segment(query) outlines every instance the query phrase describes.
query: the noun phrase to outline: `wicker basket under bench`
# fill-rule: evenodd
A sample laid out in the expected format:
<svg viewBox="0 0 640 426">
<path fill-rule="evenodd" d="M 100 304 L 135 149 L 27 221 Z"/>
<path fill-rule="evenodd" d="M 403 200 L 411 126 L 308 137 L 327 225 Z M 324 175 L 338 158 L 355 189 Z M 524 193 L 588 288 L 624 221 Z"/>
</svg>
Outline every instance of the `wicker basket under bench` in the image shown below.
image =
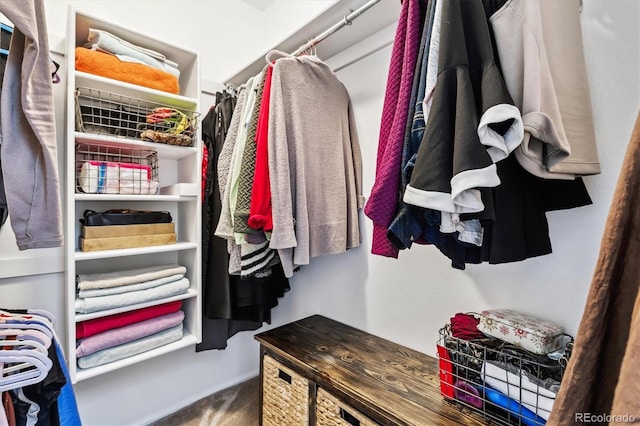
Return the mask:
<svg viewBox="0 0 640 426">
<path fill-rule="evenodd" d="M 321 316 L 315 315 L 255 336 L 261 345 L 261 426 L 358 426 L 391 425 L 457 426 L 462 425 L 487 425 L 484 421 L 446 402 L 440 394 L 437 359 Z"/>
</svg>

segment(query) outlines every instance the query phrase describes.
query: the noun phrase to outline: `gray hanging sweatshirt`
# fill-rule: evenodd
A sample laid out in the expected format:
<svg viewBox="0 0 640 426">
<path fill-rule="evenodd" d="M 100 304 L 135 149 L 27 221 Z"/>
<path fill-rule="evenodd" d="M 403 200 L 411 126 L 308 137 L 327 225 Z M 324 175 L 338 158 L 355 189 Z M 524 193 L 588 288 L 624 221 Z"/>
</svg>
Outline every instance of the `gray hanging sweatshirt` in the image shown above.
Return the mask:
<svg viewBox="0 0 640 426">
<path fill-rule="evenodd" d="M 286 277 L 292 276 L 294 267 L 308 264 L 312 257 L 343 252 L 360 244 L 358 209 L 363 207 L 361 154 L 349 97 L 346 89 L 327 65 L 314 56 L 281 58 L 274 64 L 270 104 L 268 150 L 269 172 L 272 200 L 273 228 L 270 247 L 278 250 Z"/>
</svg>

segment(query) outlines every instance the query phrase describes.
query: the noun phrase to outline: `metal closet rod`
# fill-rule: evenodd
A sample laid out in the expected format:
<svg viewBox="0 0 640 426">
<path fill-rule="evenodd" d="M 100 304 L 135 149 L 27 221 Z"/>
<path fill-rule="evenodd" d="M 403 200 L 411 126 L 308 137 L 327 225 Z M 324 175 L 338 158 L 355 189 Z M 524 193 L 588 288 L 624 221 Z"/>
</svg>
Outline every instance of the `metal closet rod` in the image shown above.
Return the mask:
<svg viewBox="0 0 640 426">
<path fill-rule="evenodd" d="M 297 56 L 301 54 L 330 36 L 342 28 L 353 23 L 351 22 L 383 0 L 370 0 L 362 6 L 344 17 L 343 19 L 326 30 L 322 33 L 298 48 L 297 50 L 292 53 L 292 56 Z"/>
</svg>

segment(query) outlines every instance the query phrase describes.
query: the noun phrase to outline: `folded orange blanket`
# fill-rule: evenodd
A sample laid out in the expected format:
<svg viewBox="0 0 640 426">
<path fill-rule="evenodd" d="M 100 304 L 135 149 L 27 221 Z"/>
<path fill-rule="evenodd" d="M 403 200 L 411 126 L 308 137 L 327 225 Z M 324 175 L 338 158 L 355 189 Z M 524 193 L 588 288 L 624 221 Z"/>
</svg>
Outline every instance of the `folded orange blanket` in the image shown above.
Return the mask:
<svg viewBox="0 0 640 426">
<path fill-rule="evenodd" d="M 81 47 L 77 47 L 75 51 L 76 58 L 75 63 L 76 70 L 97 75 L 154 89 L 165 91 L 170 93 L 179 94 L 179 83 L 177 77 L 158 69 L 142 64 L 125 62 L 121 61 L 115 56 Z"/>
</svg>

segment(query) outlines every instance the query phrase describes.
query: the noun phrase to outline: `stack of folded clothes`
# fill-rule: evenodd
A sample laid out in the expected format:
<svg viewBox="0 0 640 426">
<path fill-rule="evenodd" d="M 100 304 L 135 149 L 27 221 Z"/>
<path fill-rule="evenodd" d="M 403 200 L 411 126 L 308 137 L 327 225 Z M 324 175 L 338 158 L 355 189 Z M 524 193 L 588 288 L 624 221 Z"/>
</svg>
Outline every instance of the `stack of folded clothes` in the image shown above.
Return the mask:
<svg viewBox="0 0 640 426">
<path fill-rule="evenodd" d="M 76 278 L 77 292 L 75 307 L 76 313 L 84 314 L 118 308 L 161 299 L 174 296 L 186 292 L 190 286 L 190 281 L 185 277 L 186 267 L 175 264 L 169 264 L 117 272 L 86 274 L 78 274 Z"/>
<path fill-rule="evenodd" d="M 88 42 L 84 47 L 76 47 L 76 70 L 98 75 L 175 94 L 179 94 L 179 80 L 180 72 L 176 63 L 166 58 L 163 54 L 131 43 L 103 30 L 89 29 Z"/>
<path fill-rule="evenodd" d="M 181 339 L 183 335 L 183 327 L 184 313 L 180 310 L 181 300 L 168 303 L 77 323 L 76 328 L 76 353 L 78 365 L 82 370 L 122 359 L 157 348 Z"/>
</svg>

